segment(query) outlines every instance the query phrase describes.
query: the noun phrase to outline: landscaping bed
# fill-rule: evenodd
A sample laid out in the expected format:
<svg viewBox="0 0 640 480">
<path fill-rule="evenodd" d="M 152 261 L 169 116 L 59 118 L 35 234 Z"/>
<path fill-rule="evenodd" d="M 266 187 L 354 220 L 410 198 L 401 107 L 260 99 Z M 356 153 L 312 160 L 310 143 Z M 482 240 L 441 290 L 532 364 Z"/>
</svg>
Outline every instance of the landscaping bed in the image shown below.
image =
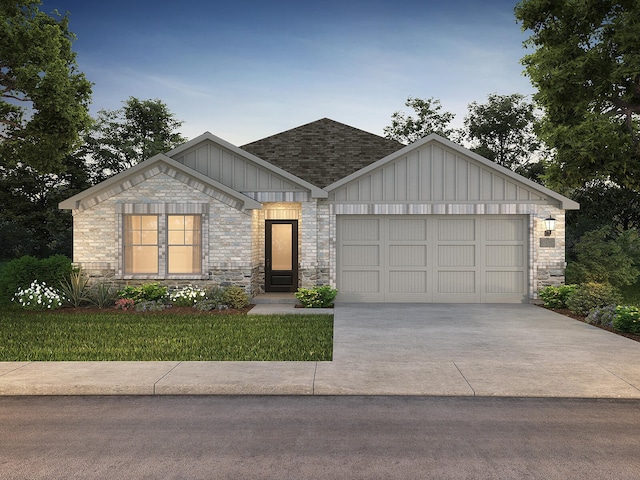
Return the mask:
<svg viewBox="0 0 640 480">
<path fill-rule="evenodd" d="M 640 342 L 640 335 L 634 334 L 633 333 L 617 331 L 612 327 L 604 325 L 600 325 L 590 324 L 595 327 L 608 331 L 617 335 L 623 336 L 638 342 Z M 578 315 L 574 313 L 567 309 L 552 308 L 542 307 L 553 311 L 581 322 L 589 324 L 590 323 L 586 322 L 586 317 Z"/>
</svg>

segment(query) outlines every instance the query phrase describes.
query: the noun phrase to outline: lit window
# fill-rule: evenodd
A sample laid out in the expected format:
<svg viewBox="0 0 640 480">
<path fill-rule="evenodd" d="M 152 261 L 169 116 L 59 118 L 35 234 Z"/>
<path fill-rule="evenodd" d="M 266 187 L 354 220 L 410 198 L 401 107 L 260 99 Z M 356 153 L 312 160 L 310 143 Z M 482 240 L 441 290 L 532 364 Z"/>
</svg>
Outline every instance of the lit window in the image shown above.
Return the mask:
<svg viewBox="0 0 640 480">
<path fill-rule="evenodd" d="M 125 218 L 124 233 L 125 239 L 124 246 L 125 268 L 125 273 L 132 274 L 158 274 L 158 217 L 155 215 L 127 215 Z"/>
<path fill-rule="evenodd" d="M 201 272 L 201 217 L 197 215 L 169 215 L 167 219 L 168 227 L 168 239 L 167 250 L 168 266 L 167 273 L 172 274 L 196 274 Z"/>
</svg>

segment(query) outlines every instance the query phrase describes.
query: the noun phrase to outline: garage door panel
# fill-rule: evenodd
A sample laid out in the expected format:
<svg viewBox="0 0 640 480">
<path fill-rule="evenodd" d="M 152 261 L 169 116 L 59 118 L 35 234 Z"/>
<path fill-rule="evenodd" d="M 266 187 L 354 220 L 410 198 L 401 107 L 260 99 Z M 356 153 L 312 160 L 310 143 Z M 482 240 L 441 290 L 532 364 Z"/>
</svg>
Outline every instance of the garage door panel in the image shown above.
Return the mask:
<svg viewBox="0 0 640 480">
<path fill-rule="evenodd" d="M 524 267 L 524 247 L 520 245 L 486 245 L 486 267 Z"/>
<path fill-rule="evenodd" d="M 488 219 L 486 223 L 487 227 L 486 228 L 487 233 L 486 236 L 487 241 L 524 241 L 524 221 L 521 219 Z"/>
<path fill-rule="evenodd" d="M 426 219 L 389 219 L 389 239 L 392 241 L 427 241 L 427 223 Z"/>
<path fill-rule="evenodd" d="M 380 226 L 379 226 L 381 219 L 349 219 L 342 223 L 342 239 L 346 241 L 360 241 L 364 240 L 375 241 L 380 241 Z"/>
<path fill-rule="evenodd" d="M 427 266 L 427 245 L 389 245 L 389 266 L 393 267 L 406 266 L 414 266 L 423 267 Z"/>
<path fill-rule="evenodd" d="M 411 294 L 427 294 L 427 273 L 423 271 L 398 270 L 389 272 L 389 291 L 393 294 L 402 294 L 406 293 Z"/>
<path fill-rule="evenodd" d="M 438 241 L 474 241 L 476 238 L 476 227 L 474 219 L 438 219 Z"/>
<path fill-rule="evenodd" d="M 347 267 L 358 266 L 369 266 L 380 267 L 380 256 L 379 252 L 380 248 L 378 245 L 357 245 L 347 245 L 343 246 L 343 255 L 342 264 Z"/>
<path fill-rule="evenodd" d="M 438 274 L 438 294 L 463 294 L 476 293 L 476 275 L 474 271 L 440 271 Z"/>
<path fill-rule="evenodd" d="M 522 285 L 524 281 L 524 274 L 520 271 L 491 271 L 486 273 L 485 289 L 486 293 L 492 294 L 493 293 L 507 294 L 520 293 L 522 292 Z"/>
<path fill-rule="evenodd" d="M 474 245 L 439 245 L 437 249 L 438 255 L 438 266 L 443 267 L 451 267 L 455 266 L 468 267 L 472 267 L 476 265 L 476 250 Z"/>
<path fill-rule="evenodd" d="M 341 290 L 342 292 L 350 294 L 355 293 L 380 293 L 380 271 L 363 271 L 351 270 L 349 271 L 344 271 L 342 279 Z"/>
</svg>

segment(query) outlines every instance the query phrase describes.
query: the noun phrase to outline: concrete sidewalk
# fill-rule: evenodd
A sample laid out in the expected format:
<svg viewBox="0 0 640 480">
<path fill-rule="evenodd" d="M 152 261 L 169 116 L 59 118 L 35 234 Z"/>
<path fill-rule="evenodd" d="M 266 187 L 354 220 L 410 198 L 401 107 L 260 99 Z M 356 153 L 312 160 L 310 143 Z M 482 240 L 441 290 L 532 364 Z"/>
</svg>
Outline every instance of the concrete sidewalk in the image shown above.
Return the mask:
<svg viewBox="0 0 640 480">
<path fill-rule="evenodd" d="M 424 395 L 609 398 L 640 398 L 640 343 L 607 332 L 532 305 L 344 304 L 334 308 L 334 359 L 330 362 L 30 362 L 0 363 L 0 395 L 172 395 L 195 394 L 309 395 Z"/>
</svg>

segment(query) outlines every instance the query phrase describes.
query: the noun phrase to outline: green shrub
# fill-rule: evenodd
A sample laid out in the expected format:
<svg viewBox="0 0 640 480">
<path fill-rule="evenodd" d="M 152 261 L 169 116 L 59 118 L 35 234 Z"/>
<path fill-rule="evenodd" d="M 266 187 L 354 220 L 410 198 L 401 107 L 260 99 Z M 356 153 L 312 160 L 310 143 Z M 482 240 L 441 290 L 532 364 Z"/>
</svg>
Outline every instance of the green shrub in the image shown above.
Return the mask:
<svg viewBox="0 0 640 480">
<path fill-rule="evenodd" d="M 135 304 L 135 310 L 139 312 L 152 312 L 163 311 L 167 306 L 162 301 L 152 300 L 145 300 Z"/>
<path fill-rule="evenodd" d="M 209 311 L 217 309 L 220 310 L 225 310 L 229 308 L 228 306 L 218 302 L 219 301 L 206 299 L 197 302 L 194 306 L 194 308 L 200 311 Z"/>
<path fill-rule="evenodd" d="M 214 302 L 218 305 L 223 305 L 224 303 L 223 299 L 225 290 L 225 288 L 218 286 L 210 287 L 205 289 L 205 296 L 207 300 Z"/>
<path fill-rule="evenodd" d="M 616 232 L 611 226 L 607 226 L 585 233 L 575 245 L 573 249 L 576 256 L 576 260 L 569 262 L 565 274 L 568 281 L 579 283 L 593 282 L 600 283 L 608 283 L 618 288 L 628 285 L 633 284 L 640 275 L 640 267 L 637 263 L 637 253 L 640 249 L 640 238 L 635 230 L 628 230 L 621 232 Z"/>
<path fill-rule="evenodd" d="M 230 286 L 225 289 L 222 296 L 222 303 L 226 305 L 231 308 L 238 309 L 244 308 L 249 305 L 249 298 L 245 291 L 241 287 L 235 286 Z"/>
<path fill-rule="evenodd" d="M 570 285 L 548 286 L 539 291 L 539 296 L 543 301 L 545 307 L 552 308 L 567 308 L 566 300 L 576 290 L 577 286 L 572 284 Z"/>
<path fill-rule="evenodd" d="M 615 288 L 609 284 L 590 282 L 578 286 L 574 292 L 568 297 L 566 303 L 569 310 L 578 315 L 587 316 L 590 311 L 598 307 L 604 307 L 608 305 L 615 305 L 619 304 L 621 300 L 621 296 Z"/>
<path fill-rule="evenodd" d="M 616 305 L 607 305 L 609 306 L 599 307 L 595 308 L 590 311 L 585 320 L 588 323 L 594 325 L 611 327 L 616 313 Z"/>
<path fill-rule="evenodd" d="M 89 303 L 89 298 L 88 296 L 89 288 L 88 284 L 90 279 L 81 271 L 74 271 L 67 277 L 60 281 L 60 290 L 64 295 L 67 302 L 68 303 L 75 308 L 79 307 L 83 304 Z"/>
<path fill-rule="evenodd" d="M 302 303 L 305 308 L 322 308 L 331 306 L 338 292 L 329 286 L 325 285 L 326 286 L 318 286 L 311 288 L 299 288 L 294 294 L 297 299 Z"/>
<path fill-rule="evenodd" d="M 623 332 L 627 332 L 636 334 L 640 334 L 640 309 L 638 306 L 624 305 L 616 307 L 616 314 L 613 320 L 613 325 L 614 329 Z"/>
<path fill-rule="evenodd" d="M 87 295 L 88 301 L 99 309 L 105 308 L 113 306 L 117 298 L 117 291 L 114 286 L 103 282 L 97 282 L 88 290 Z"/>
<path fill-rule="evenodd" d="M 0 272 L 0 303 L 8 304 L 17 290 L 28 288 L 34 280 L 49 285 L 56 285 L 71 274 L 72 270 L 71 260 L 63 255 L 56 255 L 49 258 L 41 260 L 31 256 L 24 256 L 8 262 Z"/>
<path fill-rule="evenodd" d="M 147 284 L 132 286 L 126 286 L 118 292 L 118 298 L 130 299 L 137 303 L 144 301 L 163 301 L 167 295 L 167 287 L 156 283 Z"/>
</svg>

